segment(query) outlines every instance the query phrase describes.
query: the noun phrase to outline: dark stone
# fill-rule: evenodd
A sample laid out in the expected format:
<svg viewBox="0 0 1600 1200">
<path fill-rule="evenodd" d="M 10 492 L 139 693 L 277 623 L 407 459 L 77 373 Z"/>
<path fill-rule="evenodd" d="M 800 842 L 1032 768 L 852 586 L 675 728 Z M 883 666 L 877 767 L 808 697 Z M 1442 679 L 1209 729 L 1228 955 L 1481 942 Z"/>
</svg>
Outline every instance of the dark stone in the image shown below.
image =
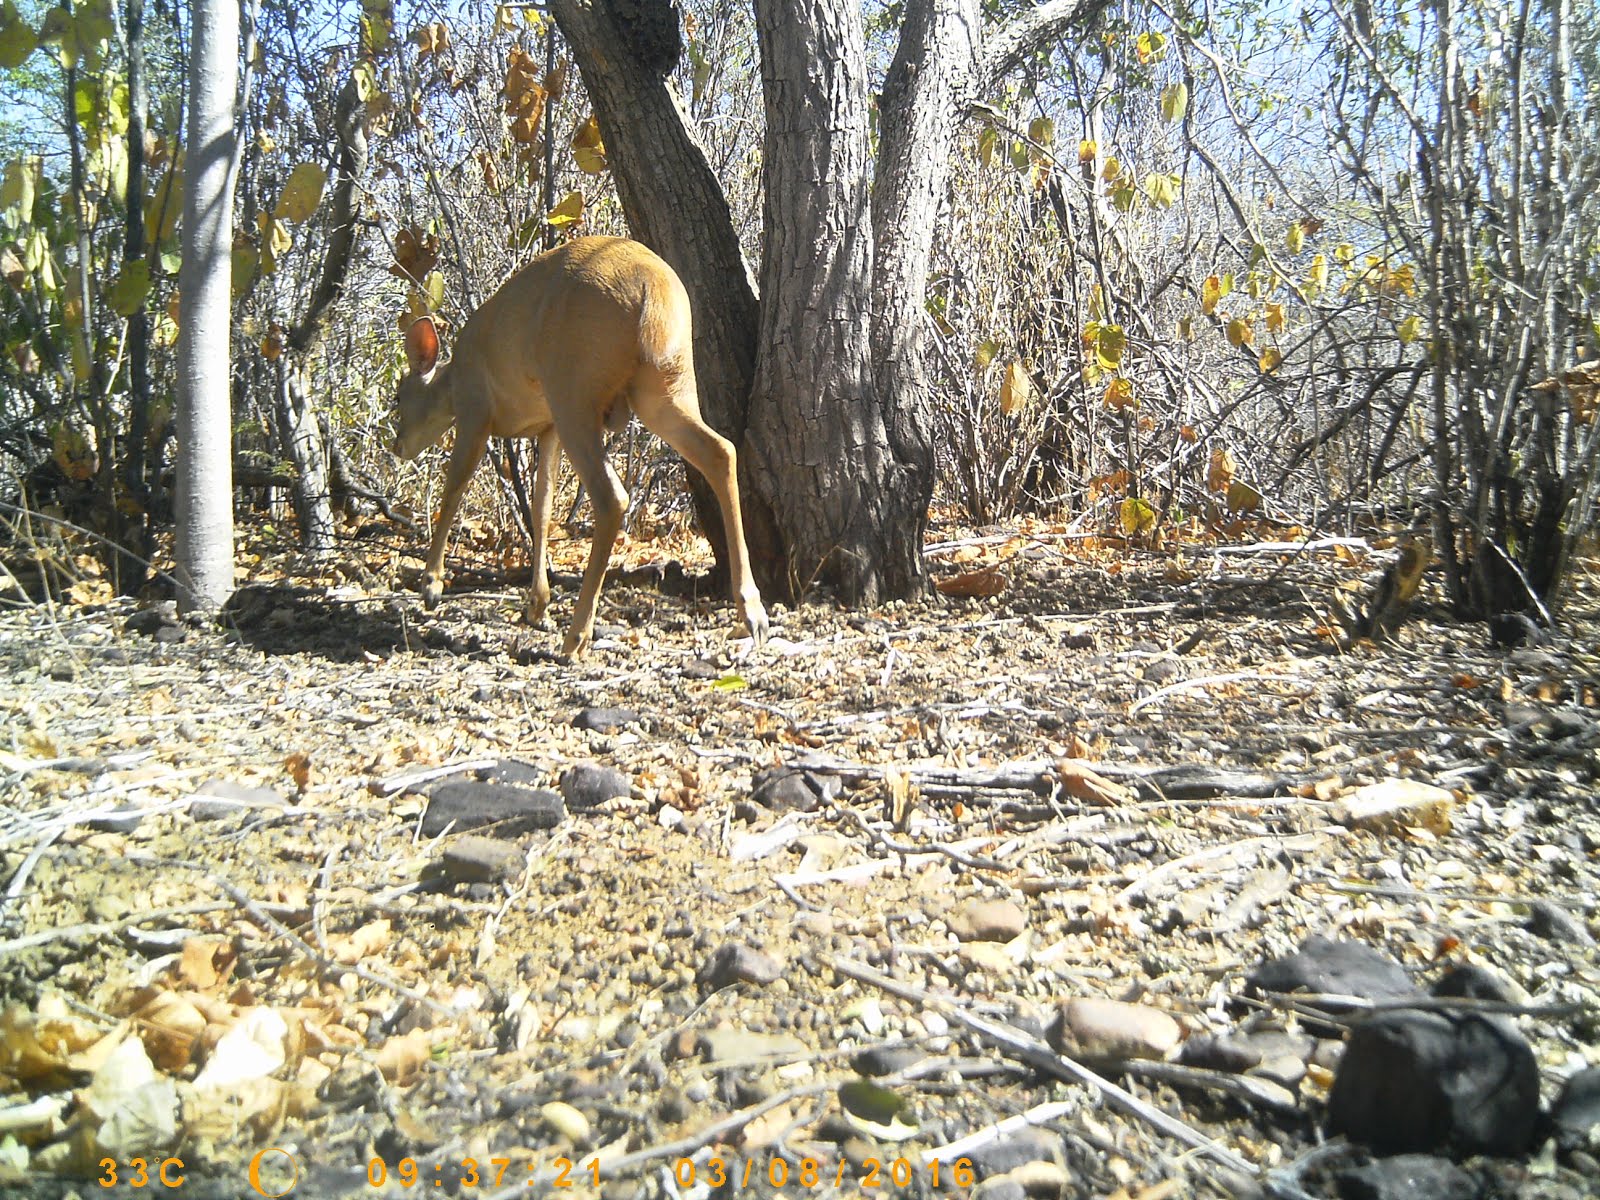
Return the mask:
<svg viewBox="0 0 1600 1200">
<path fill-rule="evenodd" d="M 554 828 L 565 816 L 565 807 L 560 796 L 554 792 L 471 780 L 452 780 L 436 785 L 431 792 L 428 806 L 421 820 L 421 834 L 426 837 L 435 837 L 447 831 L 459 832 L 492 825 L 497 835 L 505 837 L 528 831 Z"/>
<path fill-rule="evenodd" d="M 126 621 L 124 627 L 126 631 L 147 636 L 155 636 L 162 628 L 179 628 L 179 623 L 174 604 L 170 602 L 165 602 L 159 606 L 138 611 L 132 614 Z"/>
<path fill-rule="evenodd" d="M 226 779 L 212 779 L 201 784 L 196 790 L 187 810 L 194 821 L 213 821 L 227 819 L 247 810 L 280 809 L 288 807 L 288 801 L 272 788 L 243 785 Z"/>
<path fill-rule="evenodd" d="M 482 781 L 536 788 L 540 788 L 545 784 L 546 774 L 544 769 L 531 763 L 516 759 L 500 759 L 492 766 L 479 773 L 478 777 Z"/>
<path fill-rule="evenodd" d="M 571 723 L 578 729 L 594 732 L 611 732 L 641 722 L 640 714 L 630 709 L 617 708 L 589 707 L 578 712 Z"/>
<path fill-rule="evenodd" d="M 1484 1191 L 1475 1178 L 1448 1160 L 1425 1155 L 1401 1155 L 1341 1171 L 1334 1177 L 1340 1200 L 1479 1200 Z"/>
<path fill-rule="evenodd" d="M 1329 1097 L 1328 1127 L 1383 1154 L 1447 1152 L 1463 1157 L 1478 1153 L 1518 1156 L 1530 1150 L 1540 1124 L 1538 1068 L 1531 1048 L 1513 1024 L 1497 1016 L 1398 1010 L 1374 1015 L 1353 1028 Z"/>
<path fill-rule="evenodd" d="M 1246 982 L 1246 995 L 1254 995 L 1261 992 L 1303 992 L 1326 995 L 1350 996 L 1375 1001 L 1410 999 L 1422 995 L 1421 991 L 1402 967 L 1379 952 L 1361 943 L 1311 936 L 1295 954 L 1261 964 Z M 1347 1012 L 1351 1006 L 1322 1001 L 1318 1006 L 1329 1012 Z"/>
<path fill-rule="evenodd" d="M 1182 1043 L 1178 1060 L 1185 1065 L 1237 1074 L 1242 1074 L 1274 1060 L 1291 1057 L 1306 1061 L 1310 1059 L 1316 1045 L 1315 1039 L 1307 1035 L 1278 1030 L 1264 1030 L 1252 1033 L 1230 1032 L 1191 1038 Z"/>
<path fill-rule="evenodd" d="M 924 1048 L 908 1042 L 886 1042 L 870 1046 L 857 1053 L 851 1060 L 852 1067 L 863 1077 L 880 1077 L 898 1073 L 930 1057 Z"/>
<path fill-rule="evenodd" d="M 1454 966 L 1436 981 L 1430 990 L 1432 996 L 1444 998 L 1465 998 L 1505 1003 L 1515 1002 L 1516 998 L 1512 990 L 1506 982 L 1493 972 L 1479 965 L 1467 963 Z"/>
<path fill-rule="evenodd" d="M 1582 922 L 1562 908 L 1549 900 L 1541 898 L 1532 901 L 1529 906 L 1528 929 L 1537 936 L 1548 941 L 1585 946 L 1594 945 L 1594 940 Z"/>
<path fill-rule="evenodd" d="M 1565 1151 L 1593 1147 L 1600 1139 L 1595 1132 L 1600 1126 L 1600 1067 L 1589 1067 L 1569 1077 L 1552 1109 L 1551 1123 L 1559 1147 Z"/>
<path fill-rule="evenodd" d="M 1043 1161 L 1064 1164 L 1066 1160 L 1062 1139 L 1057 1135 L 1041 1128 L 1028 1128 L 975 1150 L 969 1155 L 975 1180 L 981 1181 L 1001 1175 L 1029 1163 Z"/>
<path fill-rule="evenodd" d="M 780 812 L 794 811 L 811 812 L 818 808 L 825 790 L 810 773 L 792 768 L 776 767 L 759 772 L 753 779 L 752 800 L 766 808 Z"/>
<path fill-rule="evenodd" d="M 716 950 L 699 974 L 698 981 L 708 992 L 739 983 L 764 985 L 772 982 L 781 976 L 784 966 L 773 957 L 742 943 L 725 943 Z"/>
<path fill-rule="evenodd" d="M 595 763 L 579 763 L 571 767 L 561 775 L 560 788 L 568 806 L 575 810 L 592 808 L 618 797 L 628 797 L 631 793 L 631 780 L 623 771 Z"/>
<path fill-rule="evenodd" d="M 89 828 L 96 831 L 120 834 L 131 834 L 142 822 L 145 815 L 143 810 L 133 807 L 123 806 L 87 822 Z"/>
</svg>

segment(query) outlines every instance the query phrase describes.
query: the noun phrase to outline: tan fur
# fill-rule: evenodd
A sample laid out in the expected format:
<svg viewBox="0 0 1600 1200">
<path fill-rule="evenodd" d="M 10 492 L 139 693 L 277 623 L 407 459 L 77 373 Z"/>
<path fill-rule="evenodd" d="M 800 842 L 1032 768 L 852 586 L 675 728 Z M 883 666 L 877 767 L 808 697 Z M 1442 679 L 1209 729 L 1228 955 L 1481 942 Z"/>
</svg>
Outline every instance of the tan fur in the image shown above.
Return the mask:
<svg viewBox="0 0 1600 1200">
<path fill-rule="evenodd" d="M 604 456 L 604 429 L 620 429 L 631 412 L 706 477 L 718 499 L 729 539 L 729 564 L 740 613 L 757 642 L 764 638 L 768 621 L 750 571 L 742 525 L 734 448 L 705 424 L 700 414 L 693 367 L 690 307 L 686 291 L 671 267 L 639 242 L 593 237 L 574 240 L 533 260 L 486 301 L 463 327 L 453 359 L 440 366 L 437 333 L 428 317 L 413 325 L 405 340 L 411 371 L 398 387 L 395 453 L 413 458 L 454 424 L 457 432 L 423 582 L 424 604 L 432 608 L 441 596 L 446 541 L 464 490 L 492 436 L 534 438 L 539 448 L 533 503 L 535 524 L 529 618 L 537 621 L 547 605 L 546 538 L 557 453 L 563 446 L 593 503 L 596 532 L 564 651 L 576 656 L 589 644 L 601 583 L 629 498 Z"/>
</svg>

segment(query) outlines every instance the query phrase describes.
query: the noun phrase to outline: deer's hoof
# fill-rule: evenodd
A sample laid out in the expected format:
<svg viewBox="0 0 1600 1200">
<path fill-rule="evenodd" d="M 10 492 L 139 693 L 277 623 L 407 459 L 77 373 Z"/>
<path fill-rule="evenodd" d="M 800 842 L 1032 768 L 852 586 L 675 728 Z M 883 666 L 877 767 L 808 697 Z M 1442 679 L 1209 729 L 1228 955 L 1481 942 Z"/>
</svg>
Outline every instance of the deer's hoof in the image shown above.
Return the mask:
<svg viewBox="0 0 1600 1200">
<path fill-rule="evenodd" d="M 574 660 L 581 658 L 585 655 L 590 643 L 590 635 L 588 631 L 580 631 L 574 628 L 567 635 L 564 641 L 562 654 L 567 658 Z"/>
<path fill-rule="evenodd" d="M 430 578 L 425 582 L 421 592 L 422 601 L 425 610 L 431 611 L 436 608 L 442 598 L 443 590 L 442 580 Z"/>
<path fill-rule="evenodd" d="M 742 607 L 744 621 L 756 646 L 762 645 L 766 640 L 769 633 L 769 624 L 767 615 L 760 599 L 746 601 Z"/>
</svg>

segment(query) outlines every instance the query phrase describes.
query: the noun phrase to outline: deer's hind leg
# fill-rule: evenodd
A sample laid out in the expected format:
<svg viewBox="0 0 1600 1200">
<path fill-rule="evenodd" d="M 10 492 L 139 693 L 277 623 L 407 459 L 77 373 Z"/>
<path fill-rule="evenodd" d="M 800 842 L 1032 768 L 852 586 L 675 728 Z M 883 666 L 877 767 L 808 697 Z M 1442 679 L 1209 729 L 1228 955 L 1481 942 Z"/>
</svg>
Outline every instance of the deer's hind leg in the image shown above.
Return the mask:
<svg viewBox="0 0 1600 1200">
<path fill-rule="evenodd" d="M 694 376 L 690 367 L 669 371 L 647 364 L 641 367 L 632 385 L 631 398 L 634 411 L 643 424 L 674 449 L 708 481 L 718 501 L 724 525 L 733 593 L 741 616 L 757 645 L 764 641 L 768 631 L 768 619 L 750 567 L 750 559 L 743 529 L 735 450 L 731 443 L 705 424 L 700 412 Z"/>
</svg>

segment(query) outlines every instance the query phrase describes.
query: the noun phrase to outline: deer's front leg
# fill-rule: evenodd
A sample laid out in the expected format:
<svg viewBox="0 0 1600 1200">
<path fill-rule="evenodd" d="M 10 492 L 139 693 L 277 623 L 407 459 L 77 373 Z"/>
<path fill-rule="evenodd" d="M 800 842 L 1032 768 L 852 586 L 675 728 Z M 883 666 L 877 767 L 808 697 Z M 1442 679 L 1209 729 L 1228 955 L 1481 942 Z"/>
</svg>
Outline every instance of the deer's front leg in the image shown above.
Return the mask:
<svg viewBox="0 0 1600 1200">
<path fill-rule="evenodd" d="M 468 432 L 459 428 L 446 473 L 443 496 L 427 558 L 421 593 L 425 609 L 432 610 L 442 597 L 444 560 L 450 531 L 465 490 L 487 447 L 487 432 Z"/>
<path fill-rule="evenodd" d="M 532 572 L 525 617 L 531 625 L 543 620 L 551 594 L 547 566 L 547 534 L 552 505 L 554 482 L 560 449 L 560 441 L 552 428 L 537 438 L 537 469 L 532 501 Z"/>
</svg>

